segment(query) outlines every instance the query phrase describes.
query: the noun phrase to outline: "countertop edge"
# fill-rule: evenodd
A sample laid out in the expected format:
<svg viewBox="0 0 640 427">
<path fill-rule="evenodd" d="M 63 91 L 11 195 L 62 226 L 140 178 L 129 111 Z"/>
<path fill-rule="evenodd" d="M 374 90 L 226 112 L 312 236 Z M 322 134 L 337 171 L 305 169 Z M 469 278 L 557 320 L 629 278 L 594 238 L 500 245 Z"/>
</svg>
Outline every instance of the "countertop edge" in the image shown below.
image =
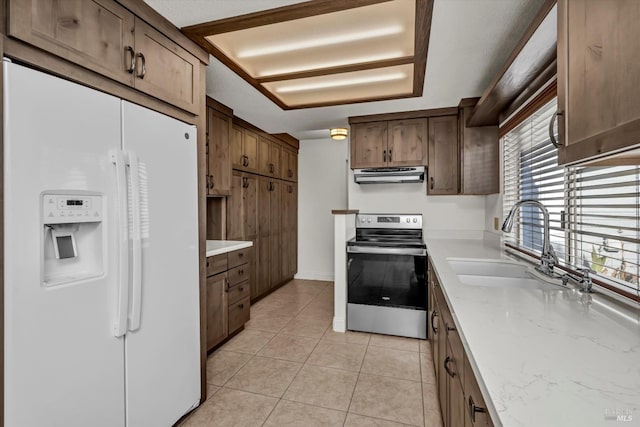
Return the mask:
<svg viewBox="0 0 640 427">
<path fill-rule="evenodd" d="M 225 246 L 210 249 L 206 251 L 206 257 L 209 257 L 219 255 L 230 252 L 254 246 L 252 241 L 217 241 L 207 240 L 207 243 L 212 242 L 220 244 Z"/>
</svg>

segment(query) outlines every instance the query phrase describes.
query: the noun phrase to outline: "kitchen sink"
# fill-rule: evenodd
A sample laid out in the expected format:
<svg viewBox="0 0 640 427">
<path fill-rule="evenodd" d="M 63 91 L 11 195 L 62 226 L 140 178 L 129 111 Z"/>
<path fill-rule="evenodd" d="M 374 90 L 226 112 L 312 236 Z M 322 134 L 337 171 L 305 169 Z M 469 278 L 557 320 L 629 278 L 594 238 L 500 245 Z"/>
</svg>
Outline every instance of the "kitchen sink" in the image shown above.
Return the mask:
<svg viewBox="0 0 640 427">
<path fill-rule="evenodd" d="M 448 263 L 457 276 L 461 283 L 468 286 L 503 288 L 542 288 L 555 285 L 539 279 L 536 275 L 532 274 L 533 268 L 515 261 L 503 260 L 477 259 L 463 258 L 449 258 Z"/>
<path fill-rule="evenodd" d="M 448 262 L 453 271 L 458 275 L 473 276 L 486 276 L 508 278 L 532 278 L 528 271 L 528 266 L 515 262 L 502 260 L 469 259 L 461 258 L 449 258 Z"/>
</svg>

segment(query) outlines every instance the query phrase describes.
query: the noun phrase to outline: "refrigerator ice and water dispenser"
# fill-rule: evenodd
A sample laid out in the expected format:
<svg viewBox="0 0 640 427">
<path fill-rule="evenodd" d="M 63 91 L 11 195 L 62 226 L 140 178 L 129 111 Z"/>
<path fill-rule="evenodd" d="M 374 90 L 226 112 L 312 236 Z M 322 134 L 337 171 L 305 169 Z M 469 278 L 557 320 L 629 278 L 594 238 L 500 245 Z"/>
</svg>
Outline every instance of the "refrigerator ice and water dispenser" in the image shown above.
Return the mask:
<svg viewBox="0 0 640 427">
<path fill-rule="evenodd" d="M 43 235 L 42 243 L 43 265 L 43 285 L 48 286 L 60 285 L 103 275 L 103 199 L 101 194 L 82 191 L 48 191 L 41 194 L 41 204 Z"/>
</svg>

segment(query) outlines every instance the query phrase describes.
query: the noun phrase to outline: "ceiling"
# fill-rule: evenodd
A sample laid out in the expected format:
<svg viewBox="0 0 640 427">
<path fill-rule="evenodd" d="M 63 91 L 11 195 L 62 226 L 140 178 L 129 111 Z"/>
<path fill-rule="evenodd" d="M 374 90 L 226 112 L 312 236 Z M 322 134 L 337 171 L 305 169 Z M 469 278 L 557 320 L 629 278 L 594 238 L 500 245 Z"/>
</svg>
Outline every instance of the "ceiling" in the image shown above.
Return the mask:
<svg viewBox="0 0 640 427">
<path fill-rule="evenodd" d="M 434 0 L 434 5 L 423 93 L 421 97 L 292 110 L 284 110 L 212 56 L 207 72 L 207 94 L 233 109 L 236 115 L 270 133 L 288 133 L 300 139 L 327 139 L 329 127 L 347 126 L 348 116 L 354 116 L 455 106 L 463 98 L 480 96 L 495 75 L 500 69 L 545 0 Z M 298 3 L 294 0 L 144 0 L 151 6 L 178 27 L 182 27 Z"/>
<path fill-rule="evenodd" d="M 283 109 L 305 108 L 345 104 L 375 100 L 405 98 L 422 94 L 432 6 L 432 0 L 365 0 L 346 2 L 338 0 L 293 5 L 273 10 L 266 16 L 261 13 L 214 21 L 183 28 L 186 34 Z"/>
</svg>

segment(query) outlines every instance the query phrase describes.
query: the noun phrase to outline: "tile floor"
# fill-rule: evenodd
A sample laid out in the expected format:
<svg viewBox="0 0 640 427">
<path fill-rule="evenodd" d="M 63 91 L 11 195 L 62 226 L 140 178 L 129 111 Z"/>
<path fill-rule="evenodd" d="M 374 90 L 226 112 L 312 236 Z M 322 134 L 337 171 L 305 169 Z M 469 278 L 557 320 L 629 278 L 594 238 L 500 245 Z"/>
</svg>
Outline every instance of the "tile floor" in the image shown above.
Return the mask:
<svg viewBox="0 0 640 427">
<path fill-rule="evenodd" d="M 180 427 L 229 426 L 346 426 L 418 426 L 433 427 L 442 425 L 437 396 L 433 366 L 428 341 L 356 332 L 336 333 L 332 331 L 333 289 L 331 282 L 294 280 L 252 306 L 250 321 L 242 332 L 208 357 L 207 368 L 207 401 L 182 423 Z"/>
</svg>

